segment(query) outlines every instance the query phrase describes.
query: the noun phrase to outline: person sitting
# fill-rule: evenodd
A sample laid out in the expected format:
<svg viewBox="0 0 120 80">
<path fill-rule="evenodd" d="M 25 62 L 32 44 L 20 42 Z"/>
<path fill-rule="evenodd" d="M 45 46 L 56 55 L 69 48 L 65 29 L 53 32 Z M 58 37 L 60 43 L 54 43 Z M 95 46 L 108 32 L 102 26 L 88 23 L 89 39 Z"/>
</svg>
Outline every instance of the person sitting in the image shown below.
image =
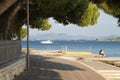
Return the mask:
<svg viewBox="0 0 120 80">
<path fill-rule="evenodd" d="M 105 53 L 103 49 L 102 48 L 99 52 L 99 54 L 101 57 L 105 57 Z"/>
</svg>

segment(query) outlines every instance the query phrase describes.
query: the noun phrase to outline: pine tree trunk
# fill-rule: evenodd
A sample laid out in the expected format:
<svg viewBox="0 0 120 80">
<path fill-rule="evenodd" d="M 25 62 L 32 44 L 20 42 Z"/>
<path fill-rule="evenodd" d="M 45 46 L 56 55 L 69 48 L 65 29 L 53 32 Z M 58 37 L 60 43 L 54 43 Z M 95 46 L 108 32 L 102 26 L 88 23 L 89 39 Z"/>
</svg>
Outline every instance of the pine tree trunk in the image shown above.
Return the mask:
<svg viewBox="0 0 120 80">
<path fill-rule="evenodd" d="M 16 15 L 19 10 L 20 10 L 20 6 L 21 2 L 20 1 L 16 3 L 14 4 L 16 5 L 14 5 L 9 9 L 7 14 L 10 14 L 8 15 L 7 15 L 6 22 L 4 23 L 6 23 L 3 33 L 3 39 L 6 40 L 10 40 L 12 37 L 12 30 L 15 20 Z"/>
</svg>

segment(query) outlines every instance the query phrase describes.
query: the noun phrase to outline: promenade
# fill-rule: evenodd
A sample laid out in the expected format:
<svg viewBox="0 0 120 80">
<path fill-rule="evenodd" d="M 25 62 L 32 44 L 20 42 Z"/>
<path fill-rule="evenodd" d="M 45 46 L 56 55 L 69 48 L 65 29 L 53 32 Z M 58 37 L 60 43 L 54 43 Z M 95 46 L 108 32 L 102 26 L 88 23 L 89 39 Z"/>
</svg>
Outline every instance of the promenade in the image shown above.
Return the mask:
<svg viewBox="0 0 120 80">
<path fill-rule="evenodd" d="M 75 62 L 71 60 L 69 60 L 58 58 L 48 56 L 34 55 L 31 54 L 30 57 L 30 68 L 28 72 L 26 71 L 22 73 L 20 73 L 22 74 L 18 76 L 13 80 L 105 80 L 105 79 L 93 70 L 79 63 Z"/>
</svg>

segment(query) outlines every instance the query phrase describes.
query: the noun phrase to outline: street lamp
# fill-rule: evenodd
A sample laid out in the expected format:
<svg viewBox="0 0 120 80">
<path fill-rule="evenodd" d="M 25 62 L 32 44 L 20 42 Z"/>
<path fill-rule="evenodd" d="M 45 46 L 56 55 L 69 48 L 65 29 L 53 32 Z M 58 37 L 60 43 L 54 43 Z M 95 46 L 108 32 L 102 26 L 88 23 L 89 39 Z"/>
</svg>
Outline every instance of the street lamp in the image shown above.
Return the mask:
<svg viewBox="0 0 120 80">
<path fill-rule="evenodd" d="M 27 49 L 26 62 L 26 68 L 28 72 L 29 69 L 29 0 L 27 0 Z"/>
</svg>

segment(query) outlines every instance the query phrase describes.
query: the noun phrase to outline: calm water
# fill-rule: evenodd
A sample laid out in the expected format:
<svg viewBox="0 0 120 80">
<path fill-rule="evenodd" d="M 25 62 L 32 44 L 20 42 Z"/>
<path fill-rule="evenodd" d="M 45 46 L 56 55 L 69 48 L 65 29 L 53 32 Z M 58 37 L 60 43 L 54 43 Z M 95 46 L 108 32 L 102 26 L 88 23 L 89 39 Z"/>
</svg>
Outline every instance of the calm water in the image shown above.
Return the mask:
<svg viewBox="0 0 120 80">
<path fill-rule="evenodd" d="M 67 50 L 70 51 L 89 51 L 95 54 L 98 54 L 100 49 L 103 49 L 105 52 L 107 56 L 111 57 L 115 56 L 113 57 L 120 57 L 120 41 L 115 41 L 111 42 L 105 41 L 53 41 L 53 44 L 41 44 L 40 41 L 30 41 L 30 48 L 34 48 L 38 50 L 59 50 L 63 49 L 64 50 L 66 46 L 67 48 Z M 25 48 L 26 48 L 26 41 L 22 41 L 22 47 Z"/>
</svg>

